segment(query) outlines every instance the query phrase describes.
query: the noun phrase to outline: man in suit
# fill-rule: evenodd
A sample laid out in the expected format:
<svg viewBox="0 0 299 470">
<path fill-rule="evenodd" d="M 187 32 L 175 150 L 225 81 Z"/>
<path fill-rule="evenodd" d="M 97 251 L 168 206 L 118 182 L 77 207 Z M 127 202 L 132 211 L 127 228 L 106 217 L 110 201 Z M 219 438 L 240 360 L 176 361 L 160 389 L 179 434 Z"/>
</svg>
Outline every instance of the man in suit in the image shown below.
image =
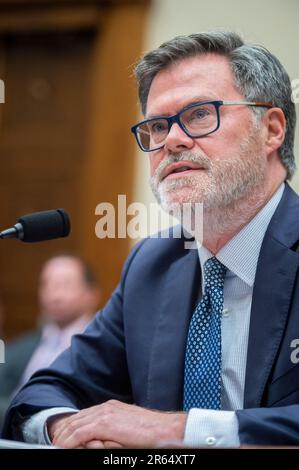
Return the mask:
<svg viewBox="0 0 299 470">
<path fill-rule="evenodd" d="M 38 297 L 41 327 L 36 331 L 27 333 L 8 343 L 6 349 L 6 362 L 0 366 L 0 428 L 5 414 L 13 395 L 27 382 L 31 375 L 39 369 L 49 366 L 59 354 L 69 346 L 73 335 L 83 332 L 97 308 L 99 299 L 99 290 L 93 273 L 88 265 L 79 257 L 68 254 L 62 254 L 49 258 L 42 268 L 39 276 Z"/>
<path fill-rule="evenodd" d="M 148 447 L 175 440 L 191 446 L 230 447 L 245 444 L 299 444 L 299 368 L 292 354 L 293 339 L 299 338 L 299 287 L 298 283 L 299 199 L 285 181 L 293 175 L 295 168 L 293 151 L 295 112 L 289 77 L 277 59 L 263 47 L 245 44 L 235 33 L 212 32 L 175 38 L 145 56 L 136 67 L 140 101 L 146 119 L 132 128 L 139 145 L 149 156 L 152 188 L 159 202 L 169 211 L 175 212 L 185 204 L 203 203 L 203 240 L 197 239 L 197 250 L 185 248 L 184 238 L 160 237 L 145 239 L 133 249 L 125 265 L 120 283 L 107 305 L 90 325 L 85 333 L 74 340 L 71 348 L 60 356 L 51 367 L 36 374 L 15 399 L 6 420 L 5 436 L 33 442 L 50 442 L 63 447 Z"/>
</svg>

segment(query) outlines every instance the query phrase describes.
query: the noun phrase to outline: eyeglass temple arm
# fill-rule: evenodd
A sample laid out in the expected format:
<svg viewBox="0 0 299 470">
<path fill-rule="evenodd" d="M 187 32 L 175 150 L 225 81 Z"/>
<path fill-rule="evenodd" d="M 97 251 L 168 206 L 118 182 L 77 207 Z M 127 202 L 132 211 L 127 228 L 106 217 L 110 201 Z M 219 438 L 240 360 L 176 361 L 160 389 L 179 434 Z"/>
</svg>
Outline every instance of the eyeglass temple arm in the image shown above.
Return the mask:
<svg viewBox="0 0 299 470">
<path fill-rule="evenodd" d="M 243 105 L 252 106 L 263 107 L 272 108 L 273 106 L 273 104 L 268 102 L 258 102 L 240 101 L 233 101 L 225 100 L 227 101 L 222 101 L 222 104 L 225 105 Z"/>
</svg>

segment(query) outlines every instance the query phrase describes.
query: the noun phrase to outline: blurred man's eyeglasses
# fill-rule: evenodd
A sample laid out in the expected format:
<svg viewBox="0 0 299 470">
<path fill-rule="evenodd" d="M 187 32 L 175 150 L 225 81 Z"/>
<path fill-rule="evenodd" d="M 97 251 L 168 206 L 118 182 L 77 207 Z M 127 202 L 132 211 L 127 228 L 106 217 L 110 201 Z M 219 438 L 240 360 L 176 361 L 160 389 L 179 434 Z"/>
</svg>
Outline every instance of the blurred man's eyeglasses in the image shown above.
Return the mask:
<svg viewBox="0 0 299 470">
<path fill-rule="evenodd" d="M 194 138 L 199 138 L 204 137 L 216 131 L 220 126 L 220 114 L 219 110 L 222 105 L 240 105 L 270 108 L 274 106 L 270 103 L 239 101 L 226 101 L 218 100 L 216 101 L 208 101 L 192 104 L 185 107 L 178 113 L 172 116 L 166 117 L 156 117 L 145 120 L 132 127 L 131 130 L 135 136 L 138 144 L 142 151 L 149 152 L 161 149 L 164 145 L 172 124 L 177 123 L 187 136 Z"/>
</svg>

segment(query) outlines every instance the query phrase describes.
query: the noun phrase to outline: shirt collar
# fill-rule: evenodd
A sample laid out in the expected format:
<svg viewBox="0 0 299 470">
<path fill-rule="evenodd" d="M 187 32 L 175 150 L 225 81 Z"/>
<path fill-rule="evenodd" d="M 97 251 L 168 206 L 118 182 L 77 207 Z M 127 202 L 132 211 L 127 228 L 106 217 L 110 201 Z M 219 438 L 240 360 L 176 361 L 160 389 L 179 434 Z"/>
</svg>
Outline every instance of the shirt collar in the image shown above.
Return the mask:
<svg viewBox="0 0 299 470">
<path fill-rule="evenodd" d="M 256 215 L 256 216 L 219 250 L 216 257 L 227 269 L 236 275 L 248 285 L 252 287 L 254 282 L 259 254 L 266 230 L 275 211 L 281 199 L 285 186 L 283 182 L 269 201 Z M 206 248 L 198 244 L 198 251 L 202 271 L 205 261 L 214 255 Z"/>
</svg>

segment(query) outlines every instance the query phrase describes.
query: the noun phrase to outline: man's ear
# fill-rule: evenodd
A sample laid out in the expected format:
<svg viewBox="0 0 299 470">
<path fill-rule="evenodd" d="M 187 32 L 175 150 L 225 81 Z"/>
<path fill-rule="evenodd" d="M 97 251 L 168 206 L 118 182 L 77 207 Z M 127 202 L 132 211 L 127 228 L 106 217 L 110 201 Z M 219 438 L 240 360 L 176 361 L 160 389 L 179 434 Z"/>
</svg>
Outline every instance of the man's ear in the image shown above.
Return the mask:
<svg viewBox="0 0 299 470">
<path fill-rule="evenodd" d="M 263 117 L 263 122 L 265 126 L 266 134 L 265 144 L 268 156 L 270 155 L 275 151 L 279 149 L 284 141 L 285 137 L 286 127 L 286 119 L 284 113 L 281 108 L 274 107 L 268 110 Z"/>
</svg>

